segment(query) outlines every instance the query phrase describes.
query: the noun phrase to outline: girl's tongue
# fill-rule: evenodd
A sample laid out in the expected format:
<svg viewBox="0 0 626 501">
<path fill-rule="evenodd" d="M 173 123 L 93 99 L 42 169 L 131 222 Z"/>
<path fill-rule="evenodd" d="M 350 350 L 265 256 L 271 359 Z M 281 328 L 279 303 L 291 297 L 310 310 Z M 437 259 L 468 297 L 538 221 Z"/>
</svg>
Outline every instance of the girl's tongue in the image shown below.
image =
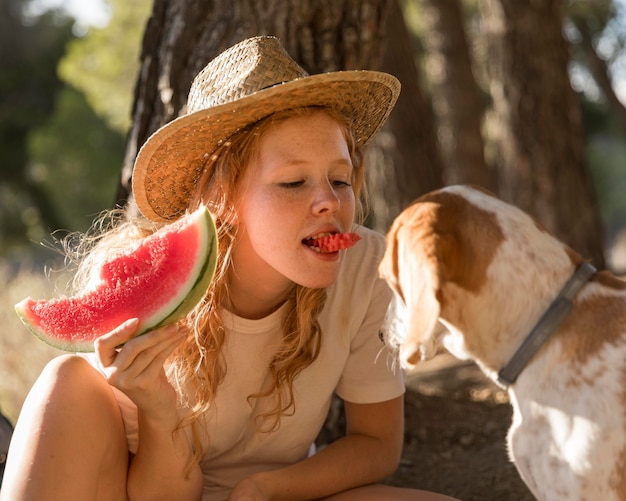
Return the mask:
<svg viewBox="0 0 626 501">
<path fill-rule="evenodd" d="M 331 253 L 350 248 L 362 238 L 355 233 L 338 233 L 336 234 L 328 235 L 313 239 L 307 239 L 304 243 L 317 252 L 326 253 Z"/>
</svg>

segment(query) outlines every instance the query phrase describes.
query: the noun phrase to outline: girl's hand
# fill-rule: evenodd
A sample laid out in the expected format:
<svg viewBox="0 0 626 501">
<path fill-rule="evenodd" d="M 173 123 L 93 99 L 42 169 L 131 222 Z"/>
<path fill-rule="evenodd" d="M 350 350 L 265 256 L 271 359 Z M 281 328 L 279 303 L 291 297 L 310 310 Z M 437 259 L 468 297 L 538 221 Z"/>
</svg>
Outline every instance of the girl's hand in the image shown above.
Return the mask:
<svg viewBox="0 0 626 501">
<path fill-rule="evenodd" d="M 94 344 L 97 359 L 109 383 L 127 395 L 145 416 L 164 427 L 171 430 L 176 426 L 177 420 L 175 390 L 167 380 L 164 369 L 165 361 L 186 336 L 187 332 L 181 327 L 175 324 L 163 327 L 134 338 L 138 325 L 138 319 L 130 319 L 109 333 L 97 339 Z M 124 343 L 123 347 L 117 348 Z"/>
</svg>

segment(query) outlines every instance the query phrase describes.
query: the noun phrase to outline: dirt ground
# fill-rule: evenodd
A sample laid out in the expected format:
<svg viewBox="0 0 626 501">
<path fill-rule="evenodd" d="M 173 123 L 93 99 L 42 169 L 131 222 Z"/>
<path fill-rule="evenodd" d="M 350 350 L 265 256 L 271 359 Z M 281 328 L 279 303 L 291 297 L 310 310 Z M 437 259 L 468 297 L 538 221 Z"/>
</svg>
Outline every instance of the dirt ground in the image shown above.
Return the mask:
<svg viewBox="0 0 626 501">
<path fill-rule="evenodd" d="M 443 354 L 421 366 L 420 370 L 407 376 L 405 449 L 400 467 L 388 483 L 395 485 L 412 487 L 444 493 L 464 501 L 530 501 L 535 500 L 520 478 L 506 451 L 505 437 L 511 421 L 512 412 L 506 392 L 491 382 L 473 363 L 460 362 L 448 355 Z"/>
</svg>

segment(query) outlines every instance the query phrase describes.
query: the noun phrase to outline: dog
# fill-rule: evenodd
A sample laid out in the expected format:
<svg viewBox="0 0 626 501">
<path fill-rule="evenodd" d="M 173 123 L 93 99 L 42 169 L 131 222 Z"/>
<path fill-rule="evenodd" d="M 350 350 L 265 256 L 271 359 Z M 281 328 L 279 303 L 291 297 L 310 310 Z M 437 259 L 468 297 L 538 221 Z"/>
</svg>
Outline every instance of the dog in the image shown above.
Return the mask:
<svg viewBox="0 0 626 501">
<path fill-rule="evenodd" d="M 441 344 L 456 358 L 473 360 L 489 378 L 507 389 L 514 414 L 507 436 L 507 450 L 521 477 L 537 499 L 549 501 L 601 501 L 626 500 L 626 283 L 605 271 L 597 271 L 577 253 L 556 238 L 523 211 L 482 190 L 469 186 L 451 186 L 421 196 L 395 219 L 387 235 L 387 247 L 378 271 L 394 292 L 382 334 L 387 345 L 398 351 L 400 363 L 408 369 L 434 354 Z"/>
</svg>

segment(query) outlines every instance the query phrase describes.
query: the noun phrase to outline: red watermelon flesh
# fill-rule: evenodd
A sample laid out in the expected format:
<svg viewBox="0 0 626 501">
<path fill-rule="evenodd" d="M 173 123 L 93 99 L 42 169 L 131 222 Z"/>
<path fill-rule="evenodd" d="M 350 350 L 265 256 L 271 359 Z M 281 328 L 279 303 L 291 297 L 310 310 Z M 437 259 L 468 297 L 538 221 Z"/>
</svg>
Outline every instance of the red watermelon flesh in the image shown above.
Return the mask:
<svg viewBox="0 0 626 501">
<path fill-rule="evenodd" d="M 158 326 L 177 321 L 187 313 L 204 297 L 214 275 L 217 255 L 217 237 L 213 219 L 207 209 L 203 207 L 138 242 L 130 248 L 114 256 L 102 265 L 99 276 L 100 282 L 88 292 L 76 297 L 64 297 L 47 300 L 34 300 L 28 297 L 16 305 L 16 310 L 29 330 L 51 345 L 67 351 L 93 351 L 93 341 L 130 318 L 139 318 L 138 335 Z"/>
<path fill-rule="evenodd" d="M 309 246 L 319 249 L 320 252 L 325 253 L 331 253 L 350 248 L 362 238 L 357 233 L 337 233 L 335 234 L 328 235 L 314 239 L 308 242 Z"/>
</svg>

